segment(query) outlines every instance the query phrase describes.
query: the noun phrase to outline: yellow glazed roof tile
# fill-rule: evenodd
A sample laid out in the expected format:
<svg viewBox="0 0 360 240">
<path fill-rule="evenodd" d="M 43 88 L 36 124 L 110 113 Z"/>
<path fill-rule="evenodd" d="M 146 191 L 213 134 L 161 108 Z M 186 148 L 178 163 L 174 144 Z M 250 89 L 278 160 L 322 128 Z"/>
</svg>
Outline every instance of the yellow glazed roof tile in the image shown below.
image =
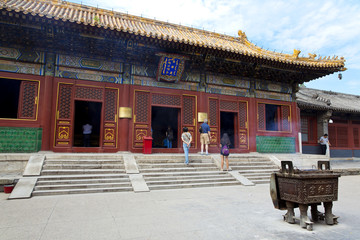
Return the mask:
<svg viewBox="0 0 360 240">
<path fill-rule="evenodd" d="M 258 47 L 249 41 L 244 32 L 239 31 L 239 37 L 233 37 L 221 34 L 169 23 L 159 21 L 97 8 L 68 2 L 60 0 L 0 0 L 0 9 L 5 9 L 9 11 L 23 12 L 25 14 L 39 15 L 41 17 L 53 18 L 57 20 L 68 21 L 86 25 L 108 28 L 143 36 L 188 44 L 206 48 L 217 49 L 223 51 L 231 52 L 252 57 L 266 59 L 271 61 L 308 67 L 325 68 L 334 68 L 340 70 L 345 70 L 344 66 L 345 60 L 343 57 L 320 57 L 316 59 L 316 55 L 309 53 L 309 57 L 299 57 L 300 50 L 294 50 L 294 54 L 286 54 L 269 51 Z"/>
</svg>

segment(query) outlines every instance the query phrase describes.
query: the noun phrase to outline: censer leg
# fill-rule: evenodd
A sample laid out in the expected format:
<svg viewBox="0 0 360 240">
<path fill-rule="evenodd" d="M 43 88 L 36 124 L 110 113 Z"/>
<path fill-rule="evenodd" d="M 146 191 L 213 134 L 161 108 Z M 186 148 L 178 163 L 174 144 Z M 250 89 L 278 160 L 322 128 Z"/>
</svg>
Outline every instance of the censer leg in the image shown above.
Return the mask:
<svg viewBox="0 0 360 240">
<path fill-rule="evenodd" d="M 292 202 L 286 201 L 287 212 L 284 216 L 284 221 L 285 221 L 292 224 L 295 223 L 294 205 L 294 203 Z"/>
<path fill-rule="evenodd" d="M 333 203 L 331 202 L 324 202 L 323 205 L 324 203 L 325 213 L 325 223 L 329 225 L 333 225 L 334 223 L 334 215 L 332 213 L 332 209 Z"/>
<path fill-rule="evenodd" d="M 317 204 L 311 204 L 311 217 L 313 222 L 318 222 L 319 218 L 319 213 L 317 209 Z"/>
<path fill-rule="evenodd" d="M 312 230 L 312 223 L 308 217 L 307 215 L 308 205 L 304 204 L 299 204 L 300 216 L 300 226 L 303 228 L 307 228 L 308 230 Z"/>
</svg>

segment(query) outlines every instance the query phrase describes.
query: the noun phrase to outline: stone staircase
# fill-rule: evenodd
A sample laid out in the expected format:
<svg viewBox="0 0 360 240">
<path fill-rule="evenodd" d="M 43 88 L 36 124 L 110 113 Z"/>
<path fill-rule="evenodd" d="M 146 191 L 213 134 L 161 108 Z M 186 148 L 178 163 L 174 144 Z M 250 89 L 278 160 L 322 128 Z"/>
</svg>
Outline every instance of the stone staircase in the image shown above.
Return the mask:
<svg viewBox="0 0 360 240">
<path fill-rule="evenodd" d="M 245 177 L 249 180 L 256 184 L 260 184 L 269 183 L 271 174 L 276 171 L 279 171 L 279 167 L 274 163 L 265 155 L 257 155 L 235 154 L 231 154 L 229 157 L 229 165 L 233 171 L 238 171 L 241 175 Z"/>
<path fill-rule="evenodd" d="M 124 162 L 121 155 L 107 154 L 50 154 L 47 155 L 41 172 L 32 194 L 34 196 L 64 194 L 90 193 L 107 192 L 132 191 L 133 189 L 128 176 L 125 171 Z"/>
<path fill-rule="evenodd" d="M 220 171 L 211 158 L 211 156 L 191 155 L 189 156 L 190 162 L 189 167 L 184 164 L 184 155 L 167 155 L 149 156 L 141 155 L 136 157 L 136 161 L 140 172 L 143 176 L 150 190 L 171 189 L 185 188 L 204 187 L 224 186 L 233 185 L 240 185 L 240 182 L 233 178 L 229 173 Z"/>
</svg>

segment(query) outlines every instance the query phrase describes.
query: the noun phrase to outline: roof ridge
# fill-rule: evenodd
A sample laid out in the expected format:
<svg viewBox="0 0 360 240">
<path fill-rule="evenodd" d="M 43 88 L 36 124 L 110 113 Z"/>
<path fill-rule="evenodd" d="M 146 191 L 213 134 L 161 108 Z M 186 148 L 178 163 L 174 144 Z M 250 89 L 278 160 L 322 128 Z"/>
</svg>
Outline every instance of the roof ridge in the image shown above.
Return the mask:
<svg viewBox="0 0 360 240">
<path fill-rule="evenodd" d="M 347 69 L 344 66 L 345 58 L 329 57 L 315 59 L 316 54 L 309 54 L 309 58 L 299 57 L 301 50 L 295 49 L 293 54 L 288 54 L 275 52 L 263 49 L 250 42 L 243 31 L 238 32 L 239 37 L 235 37 L 224 34 L 217 33 L 202 29 L 195 28 L 162 21 L 119 12 L 61 0 L 3 0 L 0 4 L 0 9 L 4 8 L 10 11 L 23 12 L 26 14 L 38 15 L 41 17 L 53 18 L 57 20 L 68 21 L 86 25 L 101 27 L 119 31 L 128 32 L 132 34 L 188 44 L 206 48 L 210 48 L 225 51 L 287 64 L 292 64 L 302 66 L 331 69 L 335 71 L 343 71 Z"/>
</svg>

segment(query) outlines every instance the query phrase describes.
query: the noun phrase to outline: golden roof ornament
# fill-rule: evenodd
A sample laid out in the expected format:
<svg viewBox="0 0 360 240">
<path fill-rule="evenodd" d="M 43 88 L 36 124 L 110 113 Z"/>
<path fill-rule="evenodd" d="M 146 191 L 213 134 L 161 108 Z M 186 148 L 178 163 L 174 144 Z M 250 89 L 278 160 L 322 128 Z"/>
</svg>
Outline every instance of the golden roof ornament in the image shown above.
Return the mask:
<svg viewBox="0 0 360 240">
<path fill-rule="evenodd" d="M 301 52 L 301 50 L 295 49 L 294 48 L 293 56 L 292 54 L 293 58 L 298 59 L 299 55 Z"/>
<path fill-rule="evenodd" d="M 314 58 L 318 55 L 314 53 L 315 54 L 309 53 L 308 52 L 309 58 L 310 59 L 316 59 Z"/>
<path fill-rule="evenodd" d="M 239 29 L 238 34 L 239 38 L 242 40 L 247 40 L 247 36 L 246 36 L 245 32 L 244 32 L 240 30 Z"/>
</svg>

